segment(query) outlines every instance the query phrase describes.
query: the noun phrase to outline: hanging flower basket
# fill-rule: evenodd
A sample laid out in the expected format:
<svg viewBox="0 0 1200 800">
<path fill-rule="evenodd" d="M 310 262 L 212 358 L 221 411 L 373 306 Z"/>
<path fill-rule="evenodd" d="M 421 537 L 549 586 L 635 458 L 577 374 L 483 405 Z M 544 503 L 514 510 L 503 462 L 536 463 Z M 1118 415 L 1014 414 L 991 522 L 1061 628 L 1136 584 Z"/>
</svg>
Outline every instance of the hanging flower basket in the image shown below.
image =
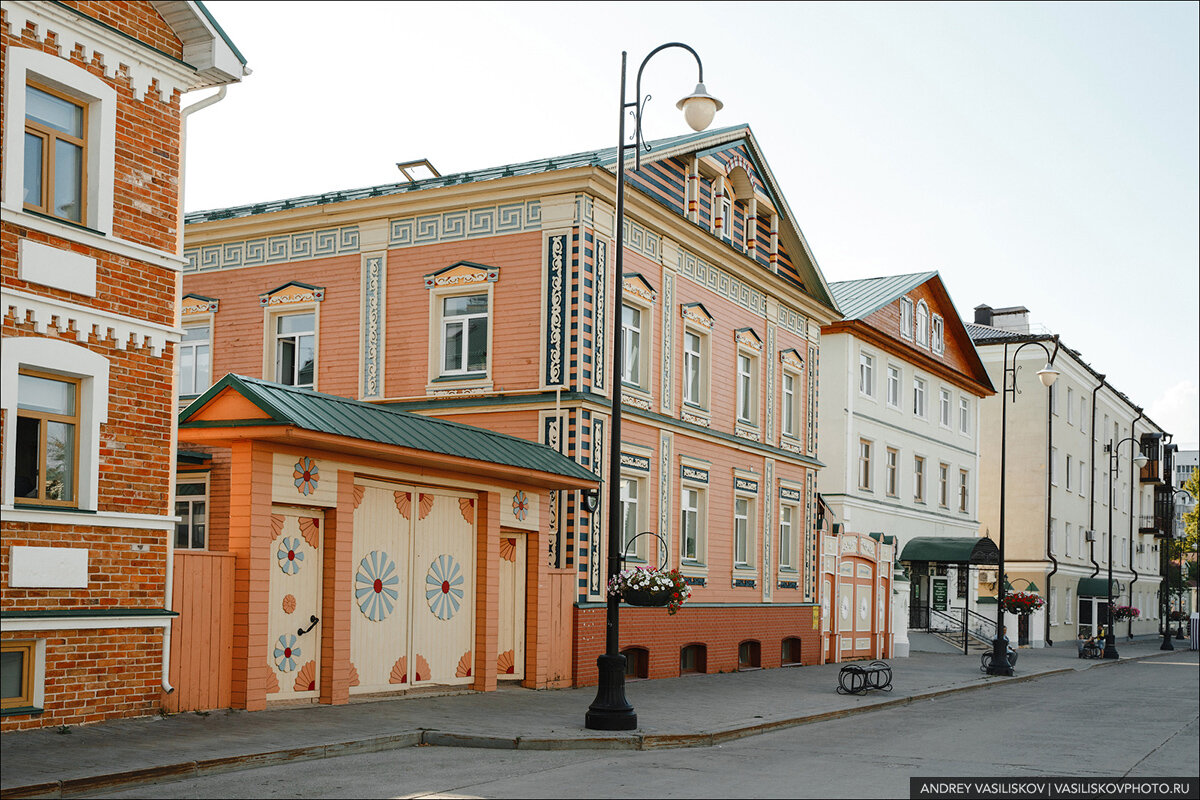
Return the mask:
<svg viewBox="0 0 1200 800">
<path fill-rule="evenodd" d="M 646 607 L 666 607 L 669 614 L 674 615 L 691 596 L 691 592 L 682 575 L 677 569 L 667 570 L 640 567 L 625 570 L 609 582 L 609 595 L 620 596 L 623 601 L 631 605 Z"/>
<path fill-rule="evenodd" d="M 1003 608 L 1005 613 L 1023 616 L 1031 614 L 1045 605 L 1044 599 L 1034 593 L 1017 591 L 1008 593 L 1003 598 Z"/>
<path fill-rule="evenodd" d="M 1140 609 L 1130 606 L 1115 606 L 1112 611 L 1112 616 L 1115 621 L 1124 621 L 1136 619 L 1140 616 Z"/>
<path fill-rule="evenodd" d="M 1185 612 L 1181 610 L 1176 609 L 1170 611 L 1168 615 L 1168 619 L 1172 621 L 1181 621 L 1187 619 L 1187 616 Z"/>
</svg>

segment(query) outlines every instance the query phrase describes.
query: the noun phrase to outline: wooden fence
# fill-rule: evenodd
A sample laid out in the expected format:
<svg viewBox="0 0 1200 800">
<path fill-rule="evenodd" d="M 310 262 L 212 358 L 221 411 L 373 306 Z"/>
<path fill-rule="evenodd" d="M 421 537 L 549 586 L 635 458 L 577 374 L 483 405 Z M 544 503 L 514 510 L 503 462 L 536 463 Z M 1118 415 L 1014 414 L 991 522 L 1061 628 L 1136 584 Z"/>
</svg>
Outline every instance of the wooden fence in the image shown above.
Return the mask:
<svg viewBox="0 0 1200 800">
<path fill-rule="evenodd" d="M 169 712 L 199 711 L 229 707 L 231 703 L 234 568 L 234 553 L 191 551 L 176 551 L 174 557 L 173 610 L 180 614 L 172 622 L 170 680 L 176 691 L 164 697 L 163 706 Z"/>
</svg>

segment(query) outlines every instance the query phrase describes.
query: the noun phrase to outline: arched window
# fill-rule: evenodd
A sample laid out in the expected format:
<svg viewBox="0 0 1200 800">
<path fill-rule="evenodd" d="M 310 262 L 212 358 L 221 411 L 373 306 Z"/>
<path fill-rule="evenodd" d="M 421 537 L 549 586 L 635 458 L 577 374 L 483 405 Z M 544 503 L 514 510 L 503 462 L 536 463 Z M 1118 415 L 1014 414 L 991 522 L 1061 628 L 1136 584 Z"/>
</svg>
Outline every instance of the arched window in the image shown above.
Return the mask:
<svg viewBox="0 0 1200 800">
<path fill-rule="evenodd" d="M 691 644 L 680 649 L 680 675 L 706 673 L 707 669 L 706 646 L 702 644 Z"/>
<path fill-rule="evenodd" d="M 625 676 L 628 678 L 641 678 L 643 679 L 648 677 L 648 650 L 640 647 L 631 647 L 620 652 L 626 659 Z"/>
<path fill-rule="evenodd" d="M 918 303 L 916 312 L 915 325 L 915 339 L 917 344 L 921 346 L 928 346 L 929 336 L 929 310 L 927 304 L 923 300 Z"/>
<path fill-rule="evenodd" d="M 755 640 L 748 640 L 739 644 L 738 653 L 738 666 L 739 670 L 750 669 L 756 669 L 761 667 L 761 654 L 760 643 Z"/>
<path fill-rule="evenodd" d="M 789 637 L 782 640 L 781 647 L 781 663 L 783 666 L 798 665 L 802 664 L 802 644 L 800 639 L 796 637 Z"/>
</svg>

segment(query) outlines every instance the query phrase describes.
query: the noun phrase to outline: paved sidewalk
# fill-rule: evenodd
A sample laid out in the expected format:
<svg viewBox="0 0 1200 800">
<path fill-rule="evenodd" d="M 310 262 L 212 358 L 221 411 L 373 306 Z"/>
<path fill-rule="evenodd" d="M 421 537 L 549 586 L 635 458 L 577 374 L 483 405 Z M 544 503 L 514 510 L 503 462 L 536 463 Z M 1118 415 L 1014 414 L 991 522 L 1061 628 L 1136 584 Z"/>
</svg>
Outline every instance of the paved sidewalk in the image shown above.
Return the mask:
<svg viewBox="0 0 1200 800">
<path fill-rule="evenodd" d="M 584 715 L 595 694 L 594 688 L 542 691 L 507 688 L 484 694 L 471 693 L 357 702 L 338 707 L 309 706 L 260 712 L 219 711 L 127 720 L 73 728 L 68 735 L 53 729 L 8 733 L 1 736 L 0 787 L 3 797 L 82 795 L 118 786 L 295 761 L 424 744 L 450 746 L 538 749 L 638 749 L 703 746 L 787 727 L 910 702 L 950 692 L 972 690 L 1075 670 L 1122 663 L 1078 660 L 1073 642 L 1041 650 L 1021 649 L 1014 678 L 989 677 L 979 672 L 979 656 L 919 653 L 905 659 L 893 659 L 894 691 L 858 697 L 836 694 L 838 664 L 629 682 L 626 693 L 638 713 L 640 728 L 627 733 L 600 733 L 582 729 Z M 1183 650 L 1160 652 L 1158 637 L 1117 643 L 1123 660 L 1163 656 L 1196 662 L 1196 654 Z"/>
</svg>

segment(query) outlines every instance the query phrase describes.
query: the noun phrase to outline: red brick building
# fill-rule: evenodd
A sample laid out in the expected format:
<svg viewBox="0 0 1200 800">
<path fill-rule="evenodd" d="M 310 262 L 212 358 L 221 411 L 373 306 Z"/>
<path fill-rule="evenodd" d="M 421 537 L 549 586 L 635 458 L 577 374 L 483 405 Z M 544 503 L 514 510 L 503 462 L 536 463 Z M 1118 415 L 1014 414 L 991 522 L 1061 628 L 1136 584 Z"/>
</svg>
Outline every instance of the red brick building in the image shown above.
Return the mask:
<svg viewBox="0 0 1200 800">
<path fill-rule="evenodd" d="M 87 722 L 150 713 L 159 708 L 168 673 L 165 642 L 170 634 L 176 387 L 181 257 L 182 93 L 239 81 L 245 62 L 200 2 L 59 2 L 5 2 L 1 35 L 3 85 L 3 211 L 0 286 L 3 344 L 0 370 L 3 544 L 0 550 L 4 729 Z"/>
<path fill-rule="evenodd" d="M 658 142 L 630 178 L 624 232 L 614 231 L 614 155 L 609 150 L 362 189 L 205 212 L 188 217 L 184 292 L 186 341 L 196 343 L 196 367 L 182 379 L 200 394 L 216 376 L 232 372 L 462 422 L 550 445 L 603 478 L 613 447 L 619 447 L 629 563 L 679 566 L 693 588 L 693 600 L 672 618 L 660 609 L 623 609 L 621 634 L 631 674 L 652 677 L 820 662 L 817 421 L 820 328 L 837 318 L 836 305 L 751 131 L 745 125 Z M 573 640 L 575 685 L 594 683 L 604 629 L 606 515 L 586 512 L 576 491 L 551 492 L 547 565 L 572 574 L 576 589 L 567 629 Z M 609 441 L 611 345 L 615 323 L 626 329 L 622 442 Z M 207 484 L 213 509 L 229 504 L 219 462 Z M 626 250 L 618 296 L 612 269 L 614 236 L 623 234 Z M 228 519 L 214 513 L 207 521 L 210 542 L 225 541 Z"/>
</svg>

